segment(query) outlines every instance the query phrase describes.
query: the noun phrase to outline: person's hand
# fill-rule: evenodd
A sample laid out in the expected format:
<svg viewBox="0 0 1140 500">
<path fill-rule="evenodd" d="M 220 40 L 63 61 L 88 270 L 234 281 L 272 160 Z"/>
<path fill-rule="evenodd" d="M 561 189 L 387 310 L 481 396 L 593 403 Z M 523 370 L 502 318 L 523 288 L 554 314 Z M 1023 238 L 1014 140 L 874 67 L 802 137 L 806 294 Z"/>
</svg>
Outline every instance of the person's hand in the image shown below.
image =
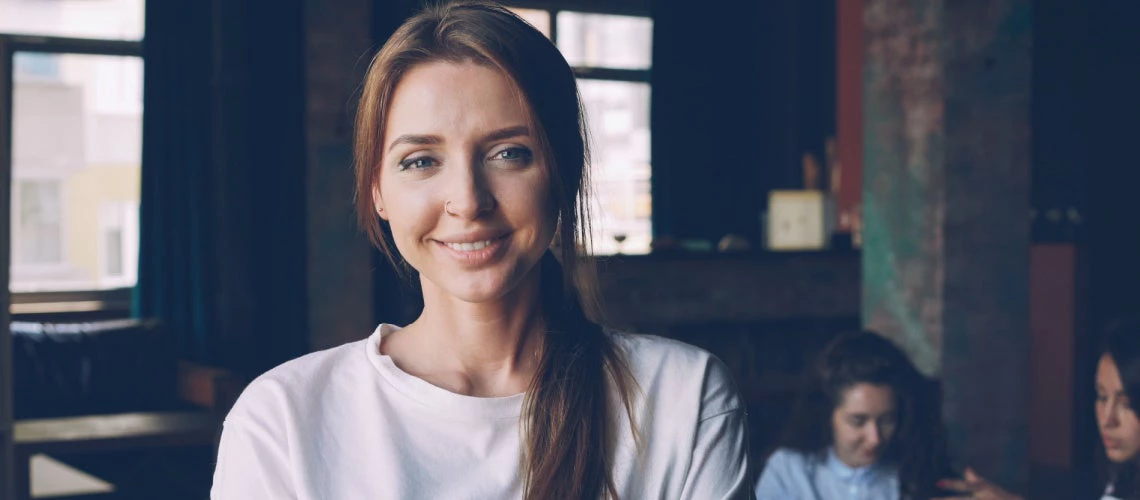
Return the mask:
<svg viewBox="0 0 1140 500">
<path fill-rule="evenodd" d="M 1019 496 L 1011 493 L 979 476 L 972 468 L 967 468 L 962 479 L 956 479 L 950 478 L 941 480 L 936 484 L 939 488 L 961 492 L 960 496 L 944 497 L 934 500 L 1024 500 Z"/>
</svg>

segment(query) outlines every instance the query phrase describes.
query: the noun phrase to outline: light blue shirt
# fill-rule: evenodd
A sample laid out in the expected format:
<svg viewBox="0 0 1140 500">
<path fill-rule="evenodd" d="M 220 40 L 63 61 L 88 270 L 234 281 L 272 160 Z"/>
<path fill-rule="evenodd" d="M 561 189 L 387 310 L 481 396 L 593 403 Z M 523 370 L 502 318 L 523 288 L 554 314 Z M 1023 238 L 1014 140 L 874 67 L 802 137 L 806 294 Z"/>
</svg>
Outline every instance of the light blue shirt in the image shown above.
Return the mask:
<svg viewBox="0 0 1140 500">
<path fill-rule="evenodd" d="M 899 500 L 899 484 L 896 470 L 892 467 L 877 465 L 855 468 L 846 465 L 830 450 L 826 459 L 782 448 L 770 456 L 756 487 L 756 500 Z"/>
</svg>

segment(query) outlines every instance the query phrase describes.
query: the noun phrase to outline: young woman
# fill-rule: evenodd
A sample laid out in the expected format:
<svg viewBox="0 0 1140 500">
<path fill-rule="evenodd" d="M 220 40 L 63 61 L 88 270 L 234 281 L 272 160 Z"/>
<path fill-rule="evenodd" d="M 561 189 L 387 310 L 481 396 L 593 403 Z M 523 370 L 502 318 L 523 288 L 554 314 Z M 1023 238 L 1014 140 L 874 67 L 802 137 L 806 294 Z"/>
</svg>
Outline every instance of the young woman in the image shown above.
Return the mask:
<svg viewBox="0 0 1140 500">
<path fill-rule="evenodd" d="M 936 483 L 947 471 L 943 428 L 930 383 L 914 366 L 903 352 L 888 340 L 874 333 L 862 332 L 839 336 L 825 348 L 785 432 L 781 445 L 770 457 L 756 487 L 758 500 L 797 499 L 810 500 L 851 499 L 929 499 L 937 493 Z"/>
<path fill-rule="evenodd" d="M 1140 323 L 1133 321 L 1121 321 L 1109 329 L 1106 346 L 1098 363 L 1095 383 L 1096 397 L 1095 408 L 1098 425 L 1109 467 L 1108 481 L 1102 500 L 1140 500 L 1140 423 L 1130 401 L 1140 401 Z M 942 483 L 949 487 L 973 494 L 962 498 L 1004 500 L 1021 500 L 1019 496 L 1010 493 L 968 470 L 964 479 L 947 479 Z"/>
<path fill-rule="evenodd" d="M 1130 401 L 1140 401 L 1140 324 L 1133 322 L 1122 322 L 1110 331 L 1107 346 L 1098 364 L 1096 379 L 1096 412 L 1098 425 L 1107 457 L 1111 465 L 1108 485 L 1105 492 L 1105 498 L 1140 499 L 1140 423 Z"/>
<path fill-rule="evenodd" d="M 249 385 L 226 419 L 213 488 L 214 499 L 497 498 L 554 499 L 739 498 L 748 496 L 744 407 L 724 365 L 704 351 L 660 338 L 607 332 L 587 317 L 584 307 L 594 303 L 577 254 L 587 235 L 587 147 L 574 74 L 555 46 L 536 30 L 500 6 L 467 1 L 429 8 L 404 23 L 375 57 L 364 81 L 356 132 L 357 209 L 362 227 L 394 264 L 419 282 L 424 306 L 419 318 L 403 327 L 383 323 L 365 340 L 302 357 L 269 371 Z M 557 257 L 550 248 L 556 234 L 561 242 Z"/>
</svg>

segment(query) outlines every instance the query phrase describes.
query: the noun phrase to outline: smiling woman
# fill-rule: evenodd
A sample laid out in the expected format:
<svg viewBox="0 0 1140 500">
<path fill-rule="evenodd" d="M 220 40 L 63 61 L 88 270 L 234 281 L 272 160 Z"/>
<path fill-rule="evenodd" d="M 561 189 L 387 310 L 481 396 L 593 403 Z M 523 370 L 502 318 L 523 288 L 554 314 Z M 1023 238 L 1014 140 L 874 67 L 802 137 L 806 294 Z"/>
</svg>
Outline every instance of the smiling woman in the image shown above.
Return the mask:
<svg viewBox="0 0 1140 500">
<path fill-rule="evenodd" d="M 940 493 L 936 483 L 948 470 L 942 422 L 929 383 L 900 349 L 887 339 L 870 331 L 840 335 L 826 347 L 815 366 L 779 448 L 768 460 L 755 491 L 759 500 L 795 498 L 810 500 L 838 498 L 870 498 L 886 500 L 927 500 Z"/>
<path fill-rule="evenodd" d="M 408 72 L 398 85 L 387 118 L 386 135 L 396 138 L 382 150 L 377 187 L 372 188 L 376 212 L 387 222 L 400 256 L 421 275 L 426 308 L 451 307 L 439 303 L 456 298 L 467 303 L 491 300 L 521 300 L 518 296 L 534 295 L 539 275 L 531 272 L 546 251 L 555 231 L 557 215 L 550 191 L 550 179 L 543 155 L 532 153 L 540 148 L 522 95 L 502 71 L 470 62 L 456 63 L 442 62 L 421 65 Z M 523 279 L 536 281 L 520 288 Z"/>
<path fill-rule="evenodd" d="M 373 61 L 364 82 L 357 122 L 356 160 L 358 217 L 363 228 L 394 265 L 420 284 L 425 308 L 408 326 L 381 324 L 368 339 L 300 358 L 272 370 L 249 385 L 226 420 L 213 487 L 214 499 L 281 498 L 671 498 L 716 499 L 748 497 L 744 408 L 724 365 L 705 351 L 661 338 L 606 331 L 587 317 L 584 306 L 595 302 L 578 252 L 589 235 L 586 133 L 573 72 L 554 45 L 531 26 L 498 5 L 460 2 L 427 9 L 399 28 Z"/>
</svg>

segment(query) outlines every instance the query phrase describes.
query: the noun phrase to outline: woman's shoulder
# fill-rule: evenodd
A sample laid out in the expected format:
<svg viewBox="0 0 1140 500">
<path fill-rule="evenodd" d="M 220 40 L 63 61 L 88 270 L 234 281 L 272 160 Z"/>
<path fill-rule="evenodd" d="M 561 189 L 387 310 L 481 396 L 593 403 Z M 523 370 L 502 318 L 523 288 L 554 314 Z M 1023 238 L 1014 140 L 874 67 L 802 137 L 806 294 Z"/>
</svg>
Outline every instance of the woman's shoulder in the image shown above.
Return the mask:
<svg viewBox="0 0 1140 500">
<path fill-rule="evenodd" d="M 816 470 L 820 463 L 819 457 L 814 454 L 806 453 L 789 448 L 778 448 L 768 456 L 763 465 L 762 471 L 756 486 L 756 496 L 761 500 L 792 498 L 805 498 L 801 495 L 807 491 L 813 491 L 812 486 Z"/>
<path fill-rule="evenodd" d="M 245 418 L 294 410 L 298 404 L 304 404 L 340 381 L 370 367 L 365 353 L 369 338 L 306 354 L 285 362 L 261 374 L 245 387 L 226 419 Z"/>
<path fill-rule="evenodd" d="M 617 330 L 608 332 L 616 345 L 622 349 L 632 362 L 643 361 L 654 363 L 659 363 L 663 362 L 682 367 L 689 367 L 695 369 L 701 369 L 710 362 L 719 363 L 718 359 L 706 350 L 681 341 L 654 335 L 635 333 Z"/>
<path fill-rule="evenodd" d="M 815 454 L 807 453 L 787 447 L 780 447 L 771 453 L 766 461 L 765 470 L 770 468 L 778 470 L 790 471 L 795 470 L 804 470 L 811 466 L 818 465 L 822 461 L 820 457 Z"/>
<path fill-rule="evenodd" d="M 650 396 L 657 394 L 674 401 L 687 395 L 698 396 L 702 419 L 739 409 L 743 406 L 735 383 L 728 367 L 717 357 L 704 349 L 676 340 L 658 336 L 623 332 L 609 332 L 615 344 L 625 356 L 636 380 L 643 391 Z"/>
</svg>

